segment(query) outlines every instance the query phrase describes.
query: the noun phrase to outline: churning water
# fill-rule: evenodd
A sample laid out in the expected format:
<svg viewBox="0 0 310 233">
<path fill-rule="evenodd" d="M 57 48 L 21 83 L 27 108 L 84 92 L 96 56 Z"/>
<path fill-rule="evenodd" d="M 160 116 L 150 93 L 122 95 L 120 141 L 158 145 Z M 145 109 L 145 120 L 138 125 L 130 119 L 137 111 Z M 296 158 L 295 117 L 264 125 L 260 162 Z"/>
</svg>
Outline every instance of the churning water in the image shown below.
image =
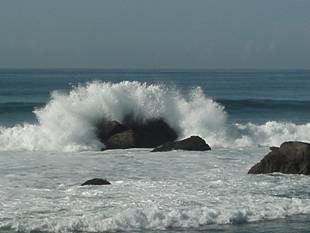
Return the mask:
<svg viewBox="0 0 310 233">
<path fill-rule="evenodd" d="M 217 232 L 308 232 L 310 215 L 310 177 L 295 175 L 247 175 L 248 169 L 268 152 L 268 146 L 278 145 L 287 140 L 310 141 L 309 104 L 310 72 L 302 71 L 249 71 L 143 72 L 117 71 L 23 71 L 1 70 L 0 78 L 0 232 L 108 232 L 115 231 L 148 232 L 158 231 L 169 232 L 194 232 L 198 231 Z M 176 151 L 161 153 L 151 153 L 145 149 L 120 150 L 97 152 L 103 146 L 95 137 L 95 124 L 102 118 L 121 121 L 129 114 L 141 121 L 160 116 L 184 138 L 191 135 L 201 135 L 214 150 L 206 152 L 194 152 Z M 94 187 L 79 187 L 83 181 L 96 177 L 106 178 L 112 182 L 112 186 Z"/>
</svg>

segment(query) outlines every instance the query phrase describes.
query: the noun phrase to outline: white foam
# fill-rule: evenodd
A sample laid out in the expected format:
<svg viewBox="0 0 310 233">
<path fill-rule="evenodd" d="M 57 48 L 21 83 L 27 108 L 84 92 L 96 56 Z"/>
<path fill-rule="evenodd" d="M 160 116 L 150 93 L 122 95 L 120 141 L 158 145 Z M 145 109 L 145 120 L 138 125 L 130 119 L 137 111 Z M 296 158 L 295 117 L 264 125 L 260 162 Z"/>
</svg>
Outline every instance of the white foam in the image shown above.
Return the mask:
<svg viewBox="0 0 310 233">
<path fill-rule="evenodd" d="M 279 219 L 298 214 L 309 214 L 310 210 L 309 202 L 298 199 L 292 199 L 290 200 L 283 200 L 280 206 L 278 205 L 255 207 L 249 206 L 248 208 L 232 209 L 215 209 L 204 207 L 200 207 L 189 209 L 174 209 L 169 211 L 160 209 L 155 207 L 145 209 L 129 208 L 111 217 L 106 217 L 100 212 L 96 215 L 77 217 L 70 217 L 53 221 L 47 219 L 44 221 L 35 221 L 24 224 L 20 222 L 16 222 L 13 224 L 6 224 L 8 227 L 18 231 L 39 231 L 62 232 L 82 231 L 89 232 L 112 232 L 123 231 L 127 232 L 145 230 L 187 229 L 202 229 L 207 226 L 213 224 L 223 225 L 226 224 L 240 224 L 265 220 Z"/>
<path fill-rule="evenodd" d="M 268 175 L 247 175 L 248 168 L 257 162 L 268 148 L 252 147 L 241 149 L 217 149 L 207 153 L 183 152 L 151 153 L 143 151 L 137 151 L 129 156 L 129 152 L 123 150 L 104 155 L 90 152 L 80 153 L 53 153 L 48 156 L 42 156 L 42 152 L 0 152 L 0 231 L 39 232 L 72 232 L 157 231 L 163 229 L 169 231 L 187 230 L 202 230 L 209 225 L 215 228 L 219 228 L 212 224 L 240 224 L 257 221 L 262 221 L 260 227 L 264 227 L 264 221 L 302 214 L 310 215 L 310 195 L 309 188 L 310 180 L 309 176 L 280 174 Z M 82 182 L 91 177 L 102 177 L 111 180 L 112 186 L 79 186 Z"/>
<path fill-rule="evenodd" d="M 223 133 L 221 129 L 225 129 L 226 115 L 221 106 L 205 96 L 200 88 L 195 89 L 186 95 L 181 95 L 177 90 L 169 89 L 159 85 L 148 85 L 144 83 L 125 81 L 117 84 L 98 82 L 93 82 L 86 85 L 73 88 L 68 94 L 57 92 L 53 92 L 50 100 L 45 107 L 34 111 L 39 123 L 34 125 L 30 124 L 18 125 L 11 128 L 0 128 L 0 148 L 3 150 L 48 150 L 65 151 L 88 150 L 96 150 L 103 146 L 95 137 L 95 131 L 94 124 L 102 118 L 116 120 L 121 122 L 126 116 L 131 115 L 138 120 L 142 121 L 147 119 L 159 117 L 164 118 L 167 123 L 178 131 L 181 137 L 185 137 L 193 134 L 208 138 L 208 142 L 212 144 L 216 142 Z"/>
<path fill-rule="evenodd" d="M 240 124 L 229 126 L 226 121 L 227 117 L 224 107 L 207 97 L 199 87 L 186 94 L 181 94 L 178 90 L 158 85 L 149 85 L 145 83 L 124 81 L 116 84 L 105 82 L 92 82 L 85 85 L 74 87 L 69 93 L 53 92 L 49 101 L 45 107 L 34 111 L 39 123 L 18 125 L 11 128 L 0 127 L 0 150 L 19 150 L 68 151 L 97 150 L 104 146 L 96 139 L 94 126 L 101 118 L 120 121 L 129 115 L 140 121 L 152 118 L 161 117 L 178 132 L 181 138 L 196 135 L 203 137 L 212 147 L 240 147 L 258 145 L 278 145 L 286 140 L 299 140 L 310 141 L 309 129 L 310 124 L 298 125 L 292 123 L 270 122 L 260 125 L 250 123 L 242 125 Z"/>
<path fill-rule="evenodd" d="M 238 131 L 239 136 L 235 140 L 236 145 L 241 147 L 244 146 L 262 145 L 267 146 L 273 145 L 278 146 L 285 141 L 291 141 L 295 140 L 302 141 L 310 141 L 310 133 L 309 135 L 310 127 L 310 123 L 297 125 L 293 123 L 287 122 L 283 122 L 269 121 L 264 124 L 258 125 L 252 123 L 244 124 L 236 124 L 236 128 Z"/>
</svg>

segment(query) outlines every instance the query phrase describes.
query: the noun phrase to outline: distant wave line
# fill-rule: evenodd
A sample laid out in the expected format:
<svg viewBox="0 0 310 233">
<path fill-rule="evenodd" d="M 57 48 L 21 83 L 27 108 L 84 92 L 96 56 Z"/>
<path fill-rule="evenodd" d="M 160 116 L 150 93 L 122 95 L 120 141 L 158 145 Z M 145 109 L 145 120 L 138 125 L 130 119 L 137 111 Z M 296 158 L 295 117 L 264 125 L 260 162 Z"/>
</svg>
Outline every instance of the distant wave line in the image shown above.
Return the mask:
<svg viewBox="0 0 310 233">
<path fill-rule="evenodd" d="M 9 102 L 1 103 L 0 101 L 0 114 L 3 113 L 19 112 L 22 111 L 22 112 L 27 111 L 31 111 L 35 109 L 35 108 L 39 108 L 43 107 L 46 103 L 42 102 Z"/>
<path fill-rule="evenodd" d="M 297 110 L 310 111 L 310 100 L 284 100 L 262 99 L 242 99 L 238 100 L 226 99 L 216 99 L 216 101 L 224 106 L 227 110 L 231 109 L 254 108 L 260 109 L 258 108 L 267 109 L 283 109 L 290 110 L 294 109 Z"/>
</svg>

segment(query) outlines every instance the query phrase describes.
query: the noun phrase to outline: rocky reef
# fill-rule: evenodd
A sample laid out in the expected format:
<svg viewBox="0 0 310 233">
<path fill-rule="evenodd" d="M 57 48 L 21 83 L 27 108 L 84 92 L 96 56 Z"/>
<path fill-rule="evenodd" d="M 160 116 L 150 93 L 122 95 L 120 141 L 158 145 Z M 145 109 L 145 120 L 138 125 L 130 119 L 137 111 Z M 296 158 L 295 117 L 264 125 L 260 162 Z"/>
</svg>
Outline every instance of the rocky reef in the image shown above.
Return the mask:
<svg viewBox="0 0 310 233">
<path fill-rule="evenodd" d="M 205 140 L 198 136 L 192 136 L 183 140 L 177 141 L 168 142 L 152 150 L 152 152 L 159 152 L 175 150 L 183 150 L 200 151 L 204 151 L 211 150 L 211 148 L 205 141 Z"/>
<path fill-rule="evenodd" d="M 299 174 L 310 175 L 310 144 L 308 143 L 296 141 L 288 141 L 290 142 L 285 142 L 279 147 L 270 147 L 271 151 L 258 163 L 251 168 L 248 173 L 251 174 L 263 174 L 277 172 L 289 174 Z"/>
</svg>

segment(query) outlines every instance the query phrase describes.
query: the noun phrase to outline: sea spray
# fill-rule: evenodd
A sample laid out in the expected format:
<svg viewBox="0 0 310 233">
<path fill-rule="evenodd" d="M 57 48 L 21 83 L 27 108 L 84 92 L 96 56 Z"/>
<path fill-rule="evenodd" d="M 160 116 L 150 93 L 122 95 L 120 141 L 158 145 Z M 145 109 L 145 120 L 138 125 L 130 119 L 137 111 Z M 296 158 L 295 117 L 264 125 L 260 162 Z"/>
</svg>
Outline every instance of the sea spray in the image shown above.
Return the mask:
<svg viewBox="0 0 310 233">
<path fill-rule="evenodd" d="M 119 83 L 102 82 L 98 81 L 73 87 L 68 93 L 53 91 L 46 106 L 33 110 L 38 122 L 34 124 L 25 123 L 9 128 L 0 126 L 0 150 L 17 150 L 68 151 L 97 150 L 104 146 L 96 137 L 96 124 L 103 119 L 114 120 L 121 122 L 129 115 L 137 122 L 155 118 L 161 118 L 177 132 L 181 139 L 193 135 L 198 135 L 205 139 L 211 147 L 241 147 L 257 145 L 280 145 L 283 141 L 292 140 L 310 141 L 310 123 L 298 125 L 293 123 L 272 121 L 259 125 L 251 123 L 228 125 L 226 113 L 223 106 L 206 96 L 199 86 L 184 94 L 174 88 L 169 88 L 162 85 L 150 85 L 146 83 L 124 81 Z"/>
<path fill-rule="evenodd" d="M 136 121 L 143 121 L 154 118 L 162 118 L 173 128 L 177 131 L 181 138 L 193 135 L 198 135 L 209 140 L 207 142 L 214 145 L 220 142 L 225 143 L 226 115 L 223 107 L 211 99 L 207 98 L 199 87 L 196 88 L 186 94 L 181 94 L 178 90 L 158 85 L 149 85 L 145 83 L 124 81 L 119 83 L 114 84 L 107 82 L 92 82 L 85 85 L 75 87 L 68 93 L 63 93 L 55 91 L 51 94 L 50 101 L 43 107 L 34 111 L 39 124 L 31 124 L 17 125 L 11 128 L 0 128 L 0 146 L 1 150 L 50 150 L 63 151 L 96 150 L 103 146 L 97 139 L 95 135 L 95 124 L 102 119 L 122 121 L 130 114 Z"/>
<path fill-rule="evenodd" d="M 300 125 L 289 122 L 282 122 L 270 121 L 259 125 L 251 123 L 243 124 L 239 124 L 233 125 L 238 132 L 238 136 L 235 140 L 236 144 L 240 147 L 245 146 L 262 145 L 269 146 L 278 146 L 285 141 L 295 141 L 293 140 L 310 142 L 310 123 L 304 124 L 300 124 Z"/>
</svg>

